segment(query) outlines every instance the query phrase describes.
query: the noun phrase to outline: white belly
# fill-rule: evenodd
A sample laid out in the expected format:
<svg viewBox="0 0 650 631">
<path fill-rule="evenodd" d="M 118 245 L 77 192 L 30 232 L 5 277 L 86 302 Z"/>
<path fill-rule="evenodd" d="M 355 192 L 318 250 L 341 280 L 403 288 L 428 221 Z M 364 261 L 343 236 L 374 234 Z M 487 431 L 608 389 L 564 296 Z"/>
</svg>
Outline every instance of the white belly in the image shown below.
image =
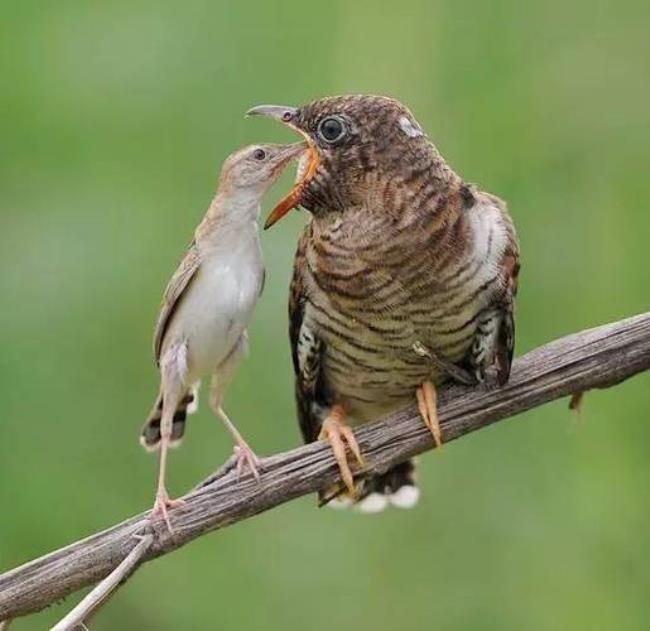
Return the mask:
<svg viewBox="0 0 650 631">
<path fill-rule="evenodd" d="M 184 341 L 187 346 L 187 382 L 194 382 L 214 370 L 229 354 L 239 338 L 248 325 L 260 291 L 263 274 L 263 267 L 258 246 L 248 253 L 230 253 L 226 256 L 215 254 L 206 258 L 174 315 L 167 338 L 171 343 Z"/>
</svg>

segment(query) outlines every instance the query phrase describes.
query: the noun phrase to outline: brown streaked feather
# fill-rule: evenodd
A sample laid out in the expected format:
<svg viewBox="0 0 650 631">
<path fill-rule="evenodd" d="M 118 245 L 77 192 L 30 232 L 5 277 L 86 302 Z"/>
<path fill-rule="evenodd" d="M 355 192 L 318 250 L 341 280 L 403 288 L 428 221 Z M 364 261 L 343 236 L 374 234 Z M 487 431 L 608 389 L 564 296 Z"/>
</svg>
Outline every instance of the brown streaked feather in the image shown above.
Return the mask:
<svg viewBox="0 0 650 631">
<path fill-rule="evenodd" d="M 497 369 L 497 378 L 499 385 L 503 385 L 509 380 L 514 351 L 515 335 L 514 301 L 518 287 L 518 279 L 520 268 L 518 245 L 513 233 L 510 240 L 510 247 L 503 259 L 503 269 L 506 276 L 506 285 L 502 303 L 503 316 L 498 336 L 495 356 Z"/>
<path fill-rule="evenodd" d="M 305 228 L 300 236 L 295 257 L 294 272 L 290 286 L 289 305 L 289 334 L 295 378 L 295 390 L 297 413 L 300 429 L 305 442 L 311 442 L 317 439 L 320 429 L 320 421 L 314 413 L 314 404 L 324 405 L 324 397 L 320 391 L 322 384 L 322 378 L 320 374 L 320 357 L 314 357 L 309 361 L 317 377 L 308 379 L 302 372 L 299 356 L 299 340 L 304 322 L 306 295 L 306 290 L 303 275 L 306 265 L 305 256 L 310 236 L 310 225 Z"/>
<path fill-rule="evenodd" d="M 195 241 L 193 240 L 186 253 L 168 284 L 164 293 L 163 299 L 154 334 L 154 354 L 156 363 L 159 363 L 165 334 L 169 327 L 172 318 L 191 282 L 200 266 L 200 254 Z"/>
</svg>

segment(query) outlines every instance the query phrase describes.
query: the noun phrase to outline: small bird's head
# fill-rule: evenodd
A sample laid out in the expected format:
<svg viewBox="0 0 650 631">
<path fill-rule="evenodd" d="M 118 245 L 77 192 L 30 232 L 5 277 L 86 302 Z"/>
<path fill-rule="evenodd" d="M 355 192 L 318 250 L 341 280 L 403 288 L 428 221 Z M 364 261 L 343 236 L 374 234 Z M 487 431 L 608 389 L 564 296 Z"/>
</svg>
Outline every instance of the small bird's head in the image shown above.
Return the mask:
<svg viewBox="0 0 650 631">
<path fill-rule="evenodd" d="M 372 188 L 375 192 L 380 184 L 399 177 L 406 179 L 413 168 L 428 169 L 437 153 L 408 109 L 396 100 L 382 96 L 357 95 L 322 98 L 298 108 L 285 106 L 263 105 L 252 108 L 246 114 L 250 116 L 265 116 L 282 122 L 302 135 L 310 147 L 301 159 L 298 170 L 298 182 L 292 191 L 268 217 L 265 228 L 271 226 L 293 207 L 300 205 L 317 214 L 321 212 L 334 212 L 362 204 Z"/>
<path fill-rule="evenodd" d="M 306 150 L 308 146 L 303 142 L 288 145 L 276 144 L 260 144 L 247 146 L 231 154 L 224 163 L 221 171 L 220 182 L 220 189 L 243 191 L 247 191 L 261 198 L 279 177 L 288 163 Z"/>
</svg>

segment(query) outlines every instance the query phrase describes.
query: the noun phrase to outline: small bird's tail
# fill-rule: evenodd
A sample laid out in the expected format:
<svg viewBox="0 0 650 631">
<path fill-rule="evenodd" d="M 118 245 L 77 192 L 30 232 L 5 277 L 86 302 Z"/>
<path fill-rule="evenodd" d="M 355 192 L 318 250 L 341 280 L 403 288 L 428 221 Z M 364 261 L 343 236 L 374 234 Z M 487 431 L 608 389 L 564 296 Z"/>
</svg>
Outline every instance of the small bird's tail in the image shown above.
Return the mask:
<svg viewBox="0 0 650 631">
<path fill-rule="evenodd" d="M 198 391 L 199 383 L 193 385 L 180 402 L 173 416 L 172 433 L 170 442 L 170 446 L 176 446 L 180 444 L 184 435 L 185 431 L 187 416 L 195 412 L 198 408 Z M 161 392 L 158 397 L 143 427 L 140 437 L 140 444 L 148 451 L 155 451 L 159 446 L 161 438 L 161 433 L 160 429 L 162 413 L 163 400 Z"/>
<path fill-rule="evenodd" d="M 356 482 L 357 486 L 357 498 L 352 498 L 342 486 L 333 487 L 319 494 L 319 505 L 327 504 L 333 508 L 345 508 L 352 507 L 360 512 L 367 513 L 374 513 L 381 512 L 389 506 L 405 509 L 412 508 L 416 505 L 419 499 L 420 492 L 416 485 L 415 466 L 414 460 L 409 460 L 390 469 L 385 473 L 364 478 Z"/>
</svg>

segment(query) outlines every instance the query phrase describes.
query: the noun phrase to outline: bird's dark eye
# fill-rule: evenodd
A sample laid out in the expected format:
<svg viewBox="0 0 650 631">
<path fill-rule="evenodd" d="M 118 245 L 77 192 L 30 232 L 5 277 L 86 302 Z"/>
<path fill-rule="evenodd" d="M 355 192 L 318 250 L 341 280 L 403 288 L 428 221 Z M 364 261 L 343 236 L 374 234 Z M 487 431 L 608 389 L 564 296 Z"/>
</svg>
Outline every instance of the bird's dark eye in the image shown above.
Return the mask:
<svg viewBox="0 0 650 631">
<path fill-rule="evenodd" d="M 320 137 L 328 143 L 332 144 L 342 139 L 346 133 L 346 127 L 342 120 L 337 117 L 327 117 L 322 120 L 319 125 L 318 130 Z"/>
<path fill-rule="evenodd" d="M 266 153 L 263 149 L 259 148 L 253 152 L 253 158 L 258 161 L 263 161 L 266 157 Z"/>
</svg>

